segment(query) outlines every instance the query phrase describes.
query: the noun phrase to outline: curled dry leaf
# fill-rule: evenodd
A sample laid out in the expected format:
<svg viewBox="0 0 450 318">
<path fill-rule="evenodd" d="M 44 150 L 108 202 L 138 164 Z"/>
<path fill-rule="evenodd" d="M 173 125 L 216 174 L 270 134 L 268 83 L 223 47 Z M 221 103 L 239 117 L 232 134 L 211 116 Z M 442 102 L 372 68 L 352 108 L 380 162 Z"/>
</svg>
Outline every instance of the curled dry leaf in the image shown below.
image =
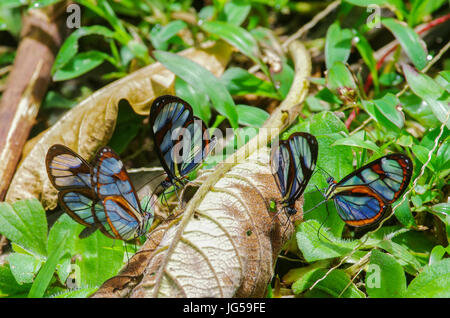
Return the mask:
<svg viewBox="0 0 450 318">
<path fill-rule="evenodd" d="M 106 282 L 94 297 L 263 297 L 267 286 L 272 277 L 274 265 L 283 243 L 293 232 L 293 225 L 287 220 L 287 216 L 282 210 L 274 220 L 275 212 L 271 212 L 269 207 L 271 199 L 280 202 L 281 196 L 270 170 L 269 159 L 270 148 L 263 148 L 253 154 L 242 163 L 235 166 L 222 177 L 205 196 L 200 205 L 196 208 L 192 218 L 185 228 L 174 249 L 168 249 L 180 227 L 179 217 L 170 221 L 150 234 L 150 238 L 141 250 L 130 262 L 130 266 L 117 276 Z M 297 203 L 298 212 L 290 221 L 300 219 L 302 203 L 300 199 Z M 148 258 L 150 262 L 140 262 Z M 206 173 L 200 180 L 206 178 Z"/>
<path fill-rule="evenodd" d="M 5 200 L 11 202 L 21 199 L 30 198 L 39 198 L 46 209 L 56 207 L 56 191 L 50 183 L 47 176 L 45 165 L 45 156 L 49 147 L 56 143 L 64 144 L 72 149 L 88 160 L 92 158 L 98 148 L 105 145 L 112 135 L 116 123 L 119 101 L 123 99 L 127 100 L 136 113 L 148 115 L 152 100 L 163 94 L 173 94 L 174 89 L 175 75 L 159 63 L 154 63 L 112 83 L 97 91 L 68 112 L 54 125 L 35 139 L 30 141 L 34 146 L 25 148 L 30 151 L 24 155 L 21 163 L 15 174 Z M 231 56 L 231 48 L 228 44 L 219 41 L 210 43 L 205 47 L 197 49 L 192 48 L 178 53 L 183 56 L 191 59 L 205 67 L 217 76 L 221 75 Z"/>
<path fill-rule="evenodd" d="M 272 277 L 274 261 L 286 239 L 292 234 L 293 226 L 285 228 L 279 224 L 288 224 L 285 213 L 280 213 L 273 223 L 273 214 L 269 210 L 270 201 L 281 199 L 269 166 L 269 150 L 266 145 L 279 133 L 281 128 L 292 122 L 301 110 L 299 104 L 303 102 L 307 94 L 311 65 L 310 57 L 306 49 L 300 42 L 294 41 L 289 47 L 295 66 L 295 77 L 288 96 L 266 122 L 258 135 L 228 158 L 202 179 L 202 184 L 179 215 L 167 220 L 153 231 L 141 250 L 132 258 L 128 266 L 123 269 L 119 275 L 108 280 L 92 297 L 261 297 Z M 301 218 L 302 204 L 300 199 L 296 204 L 298 212 L 291 221 Z"/>
</svg>

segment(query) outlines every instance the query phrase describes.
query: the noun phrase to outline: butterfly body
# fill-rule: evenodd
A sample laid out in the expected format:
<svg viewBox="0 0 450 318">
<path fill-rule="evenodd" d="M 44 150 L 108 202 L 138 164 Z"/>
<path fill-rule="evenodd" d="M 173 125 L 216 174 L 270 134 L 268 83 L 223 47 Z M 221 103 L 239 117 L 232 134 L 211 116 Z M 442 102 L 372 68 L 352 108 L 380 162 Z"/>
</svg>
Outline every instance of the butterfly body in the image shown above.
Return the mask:
<svg viewBox="0 0 450 318">
<path fill-rule="evenodd" d="M 207 130 L 205 123 L 199 118 L 193 115 L 192 107 L 185 101 L 175 96 L 165 95 L 155 99 L 152 105 L 149 117 L 150 127 L 150 133 L 155 145 L 155 151 L 167 176 L 161 184 L 164 190 L 172 186 L 178 188 L 183 187 L 188 174 L 196 169 L 215 146 L 215 138 L 211 139 Z"/>
<path fill-rule="evenodd" d="M 332 177 L 327 180 L 329 185 L 325 195 L 326 200 L 333 199 L 339 214 L 343 221 L 352 226 L 359 227 L 369 225 L 380 221 L 387 212 L 390 211 L 391 205 L 394 202 L 403 194 L 410 181 L 413 169 L 411 159 L 405 155 L 396 153 L 384 156 L 360 168 L 337 182 Z"/>
</svg>

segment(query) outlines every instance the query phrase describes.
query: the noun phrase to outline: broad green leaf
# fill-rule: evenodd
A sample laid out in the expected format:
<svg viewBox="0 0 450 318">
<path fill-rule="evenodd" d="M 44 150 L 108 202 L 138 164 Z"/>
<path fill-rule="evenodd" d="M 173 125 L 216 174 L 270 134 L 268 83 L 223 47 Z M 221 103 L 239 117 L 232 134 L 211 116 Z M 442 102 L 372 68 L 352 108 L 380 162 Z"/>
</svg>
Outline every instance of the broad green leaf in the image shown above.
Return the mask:
<svg viewBox="0 0 450 318">
<path fill-rule="evenodd" d="M 418 160 L 423 164 L 427 162 L 430 151 L 429 149 L 420 145 L 412 145 L 412 150 Z M 436 155 L 432 154 L 432 158 L 430 162 L 428 163 L 427 168 L 434 172 L 435 172 L 435 156 Z"/>
<path fill-rule="evenodd" d="M 0 265 L 0 297 L 26 297 L 27 293 L 31 286 L 31 284 L 18 284 L 13 275 L 10 269 L 9 265 Z"/>
<path fill-rule="evenodd" d="M 61 68 L 55 71 L 53 78 L 54 81 L 61 81 L 70 79 L 75 78 L 95 68 L 101 64 L 106 60 L 113 62 L 110 57 L 106 54 L 102 52 L 92 50 L 94 51 L 90 51 L 79 53 Z"/>
<path fill-rule="evenodd" d="M 378 89 L 379 84 L 378 77 L 377 63 L 375 59 L 373 50 L 368 41 L 363 34 L 360 34 L 357 30 L 353 30 L 355 37 L 353 38 L 353 42 L 355 45 L 362 58 L 370 70 L 375 88 Z"/>
<path fill-rule="evenodd" d="M 209 100 L 207 95 L 199 93 L 190 85 L 185 81 L 178 76 L 175 81 L 175 87 L 176 95 L 189 103 L 193 109 L 194 114 L 200 118 L 208 124 L 211 118 L 211 110 Z"/>
<path fill-rule="evenodd" d="M 168 46 L 168 42 L 182 30 L 186 28 L 187 24 L 183 21 L 179 20 L 176 20 L 169 23 L 157 31 L 152 31 L 150 35 L 150 40 L 155 49 L 160 50 L 167 50 Z"/>
<path fill-rule="evenodd" d="M 36 274 L 39 270 L 42 264 L 40 259 L 35 257 L 31 255 L 18 253 L 12 253 L 8 258 L 12 274 L 13 274 L 16 280 L 19 284 L 32 283 L 34 278 Z"/>
<path fill-rule="evenodd" d="M 412 298 L 450 298 L 450 258 L 446 258 L 436 263 L 425 267 L 422 271 L 416 278 L 412 280 L 408 287 L 406 296 Z"/>
<path fill-rule="evenodd" d="M 348 88 L 356 90 L 357 86 L 353 78 L 352 74 L 345 64 L 337 60 L 333 65 L 328 71 L 326 76 L 327 84 L 327 88 L 332 91 L 336 91 L 342 88 Z"/>
<path fill-rule="evenodd" d="M 437 263 L 442 260 L 444 255 L 445 255 L 446 251 L 444 247 L 440 245 L 438 245 L 434 247 L 430 254 L 429 263 L 429 265 L 433 265 L 433 264 Z"/>
<path fill-rule="evenodd" d="M 161 51 L 155 51 L 154 55 L 156 59 L 198 91 L 198 93 L 208 95 L 211 100 L 213 105 L 218 112 L 223 115 L 226 116 L 233 128 L 238 128 L 238 117 L 234 102 L 231 96 L 217 77 L 200 65 L 184 57 L 172 53 Z"/>
<path fill-rule="evenodd" d="M 408 249 L 392 241 L 388 240 L 382 240 L 378 245 L 378 246 L 391 254 L 404 268 L 404 270 L 411 274 L 415 274 L 420 270 L 421 266 L 420 262 L 412 255 Z"/>
<path fill-rule="evenodd" d="M 423 99 L 416 95 L 411 92 L 407 92 L 399 97 L 400 102 L 403 106 L 403 110 L 406 114 L 425 127 L 438 127 L 440 122 L 439 121 L 434 114 L 431 108 Z"/>
<path fill-rule="evenodd" d="M 442 124 L 446 121 L 447 114 L 450 110 L 449 104 L 450 100 L 449 94 L 439 85 L 431 78 L 424 74 L 415 70 L 414 68 L 404 63 L 403 69 L 406 79 L 410 87 L 415 94 L 423 99 L 429 106 L 435 115 Z M 445 125 L 450 129 L 450 119 Z"/>
<path fill-rule="evenodd" d="M 87 288 L 83 288 L 74 290 L 70 290 L 58 293 L 51 296 L 49 297 L 52 298 L 87 298 L 95 292 L 97 291 L 98 287 L 85 287 Z"/>
<path fill-rule="evenodd" d="M 62 237 L 67 236 L 71 238 L 66 242 L 64 247 L 65 255 L 72 257 L 76 255 L 84 255 L 80 258 L 77 258 L 76 263 L 80 272 L 80 281 L 76 281 L 77 287 L 98 286 L 111 277 L 116 275 L 123 263 L 123 259 L 124 251 L 122 242 L 115 242 L 98 231 L 87 238 L 79 240 L 78 236 L 84 227 L 74 221 L 67 215 L 63 215 L 57 221 L 49 233 L 49 253 L 57 249 Z"/>
<path fill-rule="evenodd" d="M 231 0 L 225 4 L 223 11 L 222 10 L 225 20 L 230 24 L 232 24 L 238 26 L 242 24 L 246 18 L 251 9 L 251 6 L 249 2 L 242 0 Z"/>
<path fill-rule="evenodd" d="M 350 241 L 337 238 L 330 232 L 321 226 L 321 224 L 315 220 L 307 220 L 299 225 L 296 232 L 296 237 L 298 248 L 301 250 L 304 257 L 307 262 L 312 262 L 325 259 L 333 258 L 349 254 L 359 243 L 357 240 Z"/>
<path fill-rule="evenodd" d="M 368 272 L 366 275 L 365 284 L 368 295 L 372 298 L 397 298 L 404 297 L 406 290 L 406 278 L 402 266 L 390 255 L 380 252 L 379 250 L 373 249 L 371 253 L 370 260 L 368 267 Z"/>
<path fill-rule="evenodd" d="M 241 68 L 235 67 L 230 67 L 225 71 L 221 77 L 221 80 L 227 88 L 231 95 L 238 95 L 238 96 L 250 94 L 254 94 L 260 96 L 265 96 L 277 99 L 280 99 L 280 97 L 275 89 L 271 83 L 262 79 L 261 79 L 245 70 Z"/>
<path fill-rule="evenodd" d="M 141 124 L 145 117 L 146 116 L 141 116 L 135 113 L 128 103 L 120 101 L 119 104 L 119 108 L 116 125 L 114 132 L 108 144 L 114 151 L 120 155 L 127 148 L 129 144 L 137 135 L 142 128 Z"/>
<path fill-rule="evenodd" d="M 413 63 L 418 69 L 422 69 L 426 66 L 427 62 L 427 52 L 425 48 L 425 44 L 414 30 L 409 27 L 406 23 L 398 21 L 392 18 L 386 18 L 382 19 L 382 23 L 392 32 L 395 37 L 399 42 L 402 48 Z"/>
<path fill-rule="evenodd" d="M 327 30 L 325 48 L 325 57 L 326 65 L 327 69 L 331 69 L 336 62 L 346 63 L 350 55 L 351 45 L 351 41 L 353 37 L 352 31 L 349 29 L 342 29 L 337 22 L 331 25 Z"/>
<path fill-rule="evenodd" d="M 439 8 L 447 1 L 445 0 L 415 0 L 411 1 L 412 5 L 411 11 L 408 17 L 408 23 L 410 26 L 414 26 L 422 21 L 422 19 Z"/>
<path fill-rule="evenodd" d="M 344 271 L 338 270 L 334 270 L 324 279 L 317 284 L 312 291 L 308 291 L 305 296 L 308 297 L 316 297 L 318 296 L 339 298 L 337 297 L 348 298 L 365 298 L 364 293 L 359 290 L 350 280 L 349 276 Z M 309 289 L 312 285 L 326 274 L 327 269 L 323 269 L 316 269 L 307 273 L 292 285 L 292 289 L 295 294 L 299 294 Z"/>
<path fill-rule="evenodd" d="M 348 146 L 362 148 L 371 150 L 377 153 L 381 152 L 380 148 L 372 141 L 370 140 L 365 140 L 364 134 L 366 132 L 362 131 L 351 136 L 340 139 L 339 139 L 331 145 L 334 146 L 341 145 Z"/>
<path fill-rule="evenodd" d="M 7 9 L 18 7 L 28 4 L 28 0 L 2 0 L 2 2 L 0 4 L 0 8 L 4 10 Z"/>
<path fill-rule="evenodd" d="M 29 8 L 32 9 L 36 9 L 45 7 L 62 1 L 63 0 L 32 0 L 30 5 Z"/>
<path fill-rule="evenodd" d="M 294 77 L 294 71 L 292 67 L 285 61 L 283 61 L 282 64 L 282 68 L 280 72 L 276 72 L 271 74 L 275 87 L 283 100 L 287 95 L 291 87 Z"/>
<path fill-rule="evenodd" d="M 114 11 L 111 7 L 107 0 L 77 0 L 77 2 L 88 8 L 94 12 L 101 17 L 108 21 L 108 23 L 115 29 L 117 39 L 125 46 L 132 38 L 127 32 L 125 28 L 120 20 L 116 15 Z"/>
<path fill-rule="evenodd" d="M 70 109 L 77 104 L 77 102 L 66 98 L 59 93 L 55 91 L 49 91 L 46 95 L 41 107 L 43 109 L 57 108 L 60 109 Z"/>
<path fill-rule="evenodd" d="M 413 216 L 411 212 L 411 210 L 409 206 L 409 201 L 407 198 L 394 212 L 396 217 L 404 226 L 408 228 L 417 226 L 417 225 Z"/>
<path fill-rule="evenodd" d="M 64 252 L 65 243 L 68 238 L 68 235 L 65 235 L 59 243 L 58 247 L 50 253 L 48 258 L 44 265 L 41 268 L 28 294 L 28 298 L 41 298 L 44 294 L 51 280 L 56 269 L 57 264 Z"/>
<path fill-rule="evenodd" d="M 219 21 L 210 21 L 202 24 L 201 28 L 210 34 L 214 34 L 238 49 L 242 53 L 260 65 L 262 70 L 267 74 L 267 67 L 261 62 L 259 48 L 257 42 L 251 33 L 244 29 L 238 26 L 231 24 Z"/>
<path fill-rule="evenodd" d="M 397 97 L 393 94 L 387 92 L 381 99 L 377 99 L 373 100 L 375 107 L 388 119 L 395 125 L 400 129 L 403 127 L 405 119 L 402 111 L 397 109 L 400 103 Z"/>
<path fill-rule="evenodd" d="M 265 121 L 269 118 L 269 114 L 262 109 L 257 107 L 239 104 L 240 105 L 236 105 L 236 109 L 238 114 L 239 124 L 254 127 L 261 127 Z"/>
<path fill-rule="evenodd" d="M 47 256 L 47 222 L 45 212 L 40 202 L 36 199 L 18 201 L 11 205 L 7 203 L 0 203 L 0 233 L 7 237 L 9 240 L 38 255 L 43 256 Z"/>
<path fill-rule="evenodd" d="M 78 54 L 78 40 L 82 37 L 90 35 L 98 35 L 102 36 L 106 38 L 114 38 L 114 32 L 107 28 L 99 25 L 90 26 L 82 27 L 73 32 L 64 42 L 59 51 L 56 57 L 52 67 L 52 75 L 54 75 L 56 71 L 63 67 Z"/>
</svg>

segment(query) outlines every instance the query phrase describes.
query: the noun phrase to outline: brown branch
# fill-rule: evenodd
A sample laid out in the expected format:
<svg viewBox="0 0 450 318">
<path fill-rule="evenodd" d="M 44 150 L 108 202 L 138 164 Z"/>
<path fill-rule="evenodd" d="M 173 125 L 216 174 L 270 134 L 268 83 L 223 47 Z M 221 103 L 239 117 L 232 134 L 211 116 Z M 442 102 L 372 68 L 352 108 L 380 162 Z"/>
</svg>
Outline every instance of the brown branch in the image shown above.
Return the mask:
<svg viewBox="0 0 450 318">
<path fill-rule="evenodd" d="M 19 46 L 12 70 L 9 76 L 0 104 L 0 159 L 2 163 L 0 167 L 0 200 L 4 200 L 4 198 L 22 153 L 22 149 L 34 124 L 42 100 L 46 92 L 51 79 L 51 69 L 55 56 L 62 40 L 61 32 L 63 25 L 58 17 L 64 8 L 64 2 L 58 5 L 50 6 L 44 10 L 29 10 L 23 18 L 24 25 Z"/>
</svg>

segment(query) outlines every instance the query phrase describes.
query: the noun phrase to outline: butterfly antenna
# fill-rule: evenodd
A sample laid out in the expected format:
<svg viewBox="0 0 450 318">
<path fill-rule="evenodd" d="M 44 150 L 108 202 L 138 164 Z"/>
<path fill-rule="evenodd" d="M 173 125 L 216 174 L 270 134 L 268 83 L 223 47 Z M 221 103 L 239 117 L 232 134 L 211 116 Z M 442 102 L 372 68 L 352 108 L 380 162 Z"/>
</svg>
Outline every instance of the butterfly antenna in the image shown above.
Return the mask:
<svg viewBox="0 0 450 318">
<path fill-rule="evenodd" d="M 316 169 L 317 168 L 320 170 L 316 170 L 314 171 L 319 171 L 323 172 L 329 177 L 333 178 L 334 177 L 330 175 L 326 170 L 322 168 L 318 165 L 316 165 Z"/>
<path fill-rule="evenodd" d="M 327 220 L 330 214 L 328 208 L 328 204 L 325 204 L 326 208 L 327 214 L 325 219 L 321 224 L 318 230 L 317 234 L 319 241 L 321 241 L 320 236 L 322 236 L 329 241 L 332 242 L 330 239 L 321 233 L 321 228 L 323 227 Z"/>
<path fill-rule="evenodd" d="M 322 201 L 317 204 L 313 207 L 309 209 L 308 210 L 303 212 L 303 216 L 304 215 L 315 209 L 324 203 L 328 201 L 326 199 Z"/>
</svg>

